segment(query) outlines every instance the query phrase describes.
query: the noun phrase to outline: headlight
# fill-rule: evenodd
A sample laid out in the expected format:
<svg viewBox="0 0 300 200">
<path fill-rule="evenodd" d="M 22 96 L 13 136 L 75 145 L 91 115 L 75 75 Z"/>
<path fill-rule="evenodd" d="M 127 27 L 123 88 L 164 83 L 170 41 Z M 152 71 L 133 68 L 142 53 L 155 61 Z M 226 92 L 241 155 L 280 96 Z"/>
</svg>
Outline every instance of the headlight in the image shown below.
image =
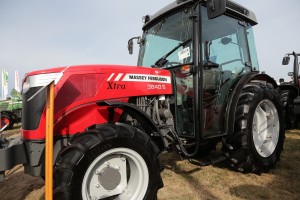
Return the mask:
<svg viewBox="0 0 300 200">
<path fill-rule="evenodd" d="M 25 93 L 30 89 L 30 79 L 28 76 L 26 80 L 23 84 L 22 89 L 22 93 L 26 94 Z"/>
<path fill-rule="evenodd" d="M 55 82 L 53 83 L 57 84 L 57 83 L 61 78 L 63 74 L 63 73 L 59 72 L 61 73 L 57 73 L 41 74 L 30 76 L 28 76 L 23 84 L 22 89 L 22 93 L 26 93 L 30 88 L 37 87 L 42 87 L 47 85 L 52 81 L 54 80 Z"/>
</svg>

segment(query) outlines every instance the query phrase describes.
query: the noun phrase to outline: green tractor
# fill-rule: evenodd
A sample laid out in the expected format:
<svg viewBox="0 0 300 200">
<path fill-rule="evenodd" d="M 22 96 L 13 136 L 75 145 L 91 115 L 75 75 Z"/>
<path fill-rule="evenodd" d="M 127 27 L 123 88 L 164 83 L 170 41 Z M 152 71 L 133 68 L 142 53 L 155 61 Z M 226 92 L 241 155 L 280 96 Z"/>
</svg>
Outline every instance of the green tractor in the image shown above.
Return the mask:
<svg viewBox="0 0 300 200">
<path fill-rule="evenodd" d="M 11 92 L 11 97 L 10 97 L 6 100 L 0 101 L 0 108 L 1 114 L 0 112 L 1 120 L 0 131 L 11 129 L 15 123 L 17 123 L 21 122 L 22 104 L 22 99 L 20 94 L 17 90 L 13 89 Z"/>
</svg>

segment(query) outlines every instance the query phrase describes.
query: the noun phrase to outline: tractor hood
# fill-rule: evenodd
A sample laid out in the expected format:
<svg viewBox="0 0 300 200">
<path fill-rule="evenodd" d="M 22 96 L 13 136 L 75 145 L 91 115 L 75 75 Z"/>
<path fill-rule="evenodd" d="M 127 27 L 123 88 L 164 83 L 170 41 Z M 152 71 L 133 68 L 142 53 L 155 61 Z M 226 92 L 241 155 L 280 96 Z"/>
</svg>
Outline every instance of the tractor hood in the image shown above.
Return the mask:
<svg viewBox="0 0 300 200">
<path fill-rule="evenodd" d="M 131 97 L 148 96 L 172 94 L 171 74 L 168 70 L 131 66 L 109 65 L 84 65 L 78 66 L 63 67 L 37 71 L 26 74 L 23 83 L 23 122 L 22 126 L 23 132 L 23 137 L 27 139 L 40 139 L 44 138 L 45 128 L 45 116 L 46 90 L 44 89 L 50 82 L 55 81 L 55 93 L 54 108 L 55 132 L 59 134 L 71 134 L 85 129 L 88 125 L 104 123 L 107 119 L 107 110 L 98 106 L 97 103 L 102 101 L 119 102 L 128 102 Z"/>
<path fill-rule="evenodd" d="M 96 95 L 98 99 L 107 99 L 137 96 L 148 95 L 171 94 L 172 92 L 170 71 L 166 70 L 145 67 L 133 66 L 111 65 L 80 65 L 76 66 L 69 66 L 35 71 L 27 73 L 23 81 L 23 92 L 26 92 L 29 88 L 42 87 L 54 80 L 56 86 L 55 91 L 56 93 L 63 89 L 68 89 L 67 94 L 78 90 L 78 94 L 86 96 L 86 95 L 91 96 L 91 92 Z"/>
</svg>

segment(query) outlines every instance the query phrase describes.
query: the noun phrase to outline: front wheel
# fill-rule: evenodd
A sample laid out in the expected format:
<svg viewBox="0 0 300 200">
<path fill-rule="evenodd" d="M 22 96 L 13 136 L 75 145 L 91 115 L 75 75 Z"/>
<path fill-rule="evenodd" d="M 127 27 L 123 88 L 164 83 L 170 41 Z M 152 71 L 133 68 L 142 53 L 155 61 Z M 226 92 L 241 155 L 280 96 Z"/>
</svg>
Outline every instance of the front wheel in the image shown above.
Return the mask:
<svg viewBox="0 0 300 200">
<path fill-rule="evenodd" d="M 283 147 L 284 139 L 283 112 L 278 93 L 271 84 L 261 81 L 254 81 L 245 85 L 238 101 L 235 118 L 235 133 L 226 141 L 234 148 L 230 153 L 230 160 L 233 167 L 238 170 L 244 172 L 252 172 L 257 173 L 266 172 L 273 168 L 279 159 Z"/>
<path fill-rule="evenodd" d="M 132 199 L 155 199 L 157 192 L 163 185 L 160 173 L 163 169 L 158 157 L 159 150 L 146 134 L 141 131 L 126 125 L 101 125 L 80 135 L 73 140 L 71 145 L 61 152 L 61 157 L 58 159 L 55 170 L 55 198 L 60 199 L 119 199 L 123 200 Z"/>
</svg>

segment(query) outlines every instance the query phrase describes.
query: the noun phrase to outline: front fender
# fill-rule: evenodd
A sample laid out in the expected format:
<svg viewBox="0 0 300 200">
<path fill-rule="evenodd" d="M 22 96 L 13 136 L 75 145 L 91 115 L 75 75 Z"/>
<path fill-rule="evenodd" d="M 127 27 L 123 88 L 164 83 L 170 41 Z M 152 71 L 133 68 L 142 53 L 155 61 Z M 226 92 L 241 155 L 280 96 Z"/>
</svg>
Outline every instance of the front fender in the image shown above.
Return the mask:
<svg viewBox="0 0 300 200">
<path fill-rule="evenodd" d="M 157 145 L 161 150 L 165 148 L 166 148 L 167 144 L 165 143 L 162 135 L 159 129 L 150 117 L 141 110 L 136 106 L 132 104 L 123 102 L 115 102 L 101 101 L 96 104 L 99 106 L 110 106 L 116 108 L 118 108 L 124 111 L 137 120 L 147 134 L 154 140 Z M 160 138 L 159 140 L 156 138 Z"/>
</svg>

